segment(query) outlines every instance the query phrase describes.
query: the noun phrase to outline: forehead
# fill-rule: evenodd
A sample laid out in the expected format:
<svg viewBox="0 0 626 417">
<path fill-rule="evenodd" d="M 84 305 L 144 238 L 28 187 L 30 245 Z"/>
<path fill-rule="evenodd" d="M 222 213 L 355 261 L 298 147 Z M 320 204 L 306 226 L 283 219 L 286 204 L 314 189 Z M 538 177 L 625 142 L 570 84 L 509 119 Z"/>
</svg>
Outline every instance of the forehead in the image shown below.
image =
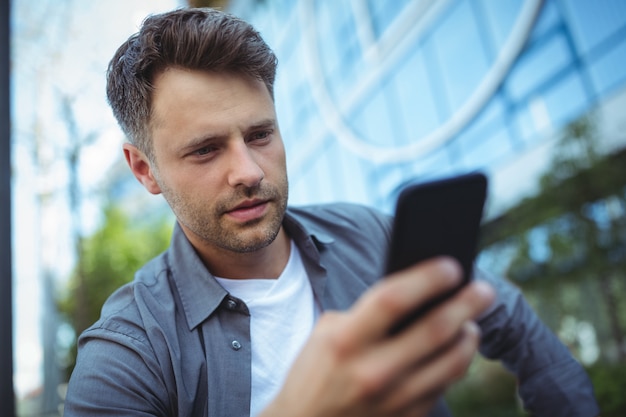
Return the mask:
<svg viewBox="0 0 626 417">
<path fill-rule="evenodd" d="M 267 88 L 263 82 L 249 76 L 233 73 L 200 71 L 175 68 L 169 68 L 155 76 L 153 81 L 152 110 L 158 110 L 169 105 L 196 104 L 212 105 L 218 108 L 222 105 L 228 105 L 239 100 L 248 100 L 253 96 L 260 102 L 273 101 Z"/>
<path fill-rule="evenodd" d="M 149 128 L 154 155 L 162 153 L 177 154 L 193 143 L 212 137 L 226 137 L 248 131 L 259 123 L 271 120 L 276 121 L 276 113 L 271 95 L 263 82 L 249 76 L 230 73 L 221 73 L 175 68 L 170 68 L 155 77 L 150 121 Z"/>
<path fill-rule="evenodd" d="M 260 119 L 275 119 L 274 102 L 265 84 L 261 81 L 245 75 L 231 73 L 199 71 L 176 68 L 170 68 L 155 76 L 152 103 L 151 132 L 155 141 L 162 134 L 168 135 L 168 141 L 173 137 L 185 138 L 201 136 L 214 131 L 220 134 L 227 130 L 238 129 L 245 129 L 246 124 L 254 124 Z"/>
</svg>

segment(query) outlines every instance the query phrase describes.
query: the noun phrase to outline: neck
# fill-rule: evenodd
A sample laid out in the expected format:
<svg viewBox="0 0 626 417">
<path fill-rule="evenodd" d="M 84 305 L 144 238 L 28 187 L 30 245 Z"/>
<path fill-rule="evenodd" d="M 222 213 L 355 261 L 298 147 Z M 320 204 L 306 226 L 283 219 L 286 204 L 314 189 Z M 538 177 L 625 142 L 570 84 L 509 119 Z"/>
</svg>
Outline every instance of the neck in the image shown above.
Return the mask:
<svg viewBox="0 0 626 417">
<path fill-rule="evenodd" d="M 282 227 L 276 238 L 266 247 L 253 252 L 243 253 L 239 253 L 215 247 L 200 247 L 194 245 L 207 269 L 215 276 L 232 279 L 240 279 L 263 278 L 274 279 L 279 277 L 284 269 L 289 259 L 291 241 Z"/>
</svg>

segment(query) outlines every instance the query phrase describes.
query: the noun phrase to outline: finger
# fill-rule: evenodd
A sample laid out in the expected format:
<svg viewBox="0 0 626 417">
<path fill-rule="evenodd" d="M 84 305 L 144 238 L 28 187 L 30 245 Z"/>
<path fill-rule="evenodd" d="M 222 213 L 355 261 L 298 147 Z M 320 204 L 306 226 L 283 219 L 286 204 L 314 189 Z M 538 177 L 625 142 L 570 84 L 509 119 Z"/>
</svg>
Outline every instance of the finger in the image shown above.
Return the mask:
<svg viewBox="0 0 626 417">
<path fill-rule="evenodd" d="M 407 331 L 401 337 L 399 344 L 415 345 L 415 357 L 427 357 L 435 353 L 453 340 L 468 322 L 475 319 L 492 304 L 495 297 L 495 292 L 489 284 L 481 281 L 476 281 L 469 284 L 452 297 L 442 303 L 426 314 L 422 320 L 411 325 Z M 425 339 L 429 343 L 424 343 Z"/>
<path fill-rule="evenodd" d="M 473 322 L 466 322 L 454 343 L 450 345 L 438 355 L 430 360 L 415 367 L 409 372 L 389 390 L 386 408 L 391 409 L 421 409 L 432 406 L 434 400 L 441 396 L 450 385 L 464 376 L 477 350 L 480 338 L 480 332 L 478 326 Z"/>
<path fill-rule="evenodd" d="M 493 290 L 487 284 L 475 282 L 471 284 L 462 290 L 450 300 L 437 307 L 404 331 L 379 343 L 375 348 L 369 350 L 364 365 L 368 380 L 374 381 L 371 385 L 379 387 L 403 376 L 407 369 L 412 369 L 421 363 L 426 362 L 447 349 L 449 345 L 456 343 L 460 333 L 468 321 L 472 320 L 491 304 L 494 296 Z"/>
<path fill-rule="evenodd" d="M 366 344 L 387 336 L 391 328 L 396 323 L 428 300 L 453 288 L 460 283 L 462 273 L 459 264 L 451 258 L 438 258 L 428 260 L 400 272 L 391 275 L 374 286 L 359 299 L 352 309 L 348 319 L 349 331 L 351 339 L 360 344 Z"/>
</svg>

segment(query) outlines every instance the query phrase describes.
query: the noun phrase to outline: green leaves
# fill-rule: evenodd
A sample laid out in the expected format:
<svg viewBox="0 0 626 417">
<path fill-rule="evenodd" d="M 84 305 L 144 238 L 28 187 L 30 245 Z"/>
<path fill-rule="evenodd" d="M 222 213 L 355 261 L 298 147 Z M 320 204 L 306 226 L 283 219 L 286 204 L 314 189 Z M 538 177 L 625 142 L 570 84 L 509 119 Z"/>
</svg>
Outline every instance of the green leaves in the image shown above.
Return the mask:
<svg viewBox="0 0 626 417">
<path fill-rule="evenodd" d="M 102 305 L 111 293 L 124 284 L 132 280 L 136 271 L 145 263 L 166 249 L 170 240 L 173 222 L 166 216 L 153 220 L 132 219 L 118 207 L 111 205 L 104 210 L 104 221 L 102 227 L 93 234 L 82 241 L 81 250 L 74 272 L 58 302 L 59 310 L 74 329 L 77 335 L 99 318 Z M 75 360 L 75 351 L 68 360 L 70 373 Z"/>
</svg>

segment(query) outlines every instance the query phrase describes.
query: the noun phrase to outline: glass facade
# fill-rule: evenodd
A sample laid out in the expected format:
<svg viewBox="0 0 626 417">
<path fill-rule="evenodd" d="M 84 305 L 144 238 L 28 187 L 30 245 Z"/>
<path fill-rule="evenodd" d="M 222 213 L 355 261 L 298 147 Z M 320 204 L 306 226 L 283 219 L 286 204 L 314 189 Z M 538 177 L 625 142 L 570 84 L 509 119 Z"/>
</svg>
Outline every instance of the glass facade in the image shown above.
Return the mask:
<svg viewBox="0 0 626 417">
<path fill-rule="evenodd" d="M 262 2 L 232 1 L 231 10 L 253 23 L 276 51 L 280 62 L 276 88 L 276 104 L 289 159 L 292 204 L 347 200 L 372 205 L 391 212 L 398 189 L 407 182 L 477 169 L 487 171 L 492 178 L 492 212 L 519 198 L 539 174 L 549 148 L 563 126 L 591 110 L 604 109 L 618 119 L 622 112 L 614 108 L 626 92 L 626 3 L 619 0 L 579 1 L 551 0 L 485 1 L 360 1 L 287 0 Z M 613 137 L 608 151 L 626 145 L 625 137 Z"/>
</svg>

